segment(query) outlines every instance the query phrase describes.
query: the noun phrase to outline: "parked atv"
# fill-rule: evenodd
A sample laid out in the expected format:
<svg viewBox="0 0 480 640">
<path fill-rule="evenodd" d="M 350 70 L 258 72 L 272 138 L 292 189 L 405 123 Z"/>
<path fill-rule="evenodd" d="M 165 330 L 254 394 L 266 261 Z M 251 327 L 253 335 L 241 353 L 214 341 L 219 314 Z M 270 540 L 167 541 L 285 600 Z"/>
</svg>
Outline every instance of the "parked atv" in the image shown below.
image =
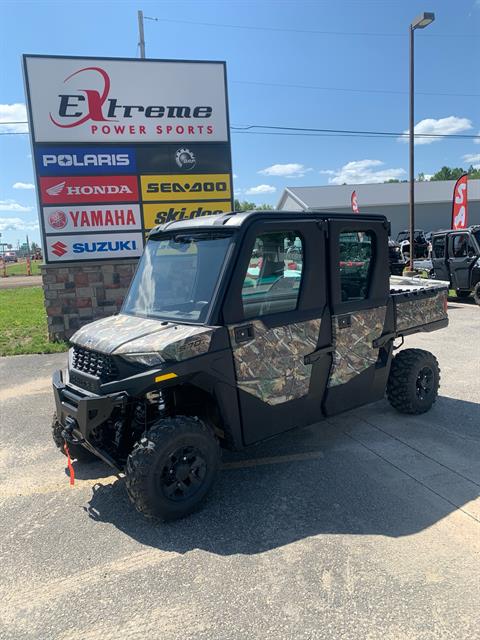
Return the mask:
<svg viewBox="0 0 480 640">
<path fill-rule="evenodd" d="M 221 448 L 237 450 L 290 429 L 316 423 L 329 416 L 381 399 L 386 392 L 391 405 L 403 413 L 418 414 L 428 411 L 437 398 L 440 372 L 436 358 L 426 350 L 406 348 L 393 357 L 395 338 L 448 326 L 446 283 L 394 277 L 389 285 L 388 223 L 383 216 L 361 216 L 311 212 L 301 213 L 255 211 L 165 224 L 152 231 L 120 314 L 88 324 L 73 335 L 66 374 L 58 370 L 52 379 L 57 413 L 53 425 L 54 440 L 61 449 L 66 441 L 72 456 L 80 459 L 96 456 L 125 474 L 126 487 L 132 503 L 143 514 L 169 520 L 184 516 L 198 507 L 211 489 L 219 469 Z"/>
</svg>

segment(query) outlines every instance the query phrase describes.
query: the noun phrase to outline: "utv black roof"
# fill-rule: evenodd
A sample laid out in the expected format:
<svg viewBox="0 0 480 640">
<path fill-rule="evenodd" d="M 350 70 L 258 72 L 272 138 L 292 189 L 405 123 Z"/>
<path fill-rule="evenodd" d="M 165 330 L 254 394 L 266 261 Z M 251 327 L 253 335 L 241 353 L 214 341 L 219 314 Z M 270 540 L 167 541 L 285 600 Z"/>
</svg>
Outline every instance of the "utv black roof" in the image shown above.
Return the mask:
<svg viewBox="0 0 480 640">
<path fill-rule="evenodd" d="M 458 233 L 460 231 L 468 231 L 472 232 L 480 230 L 480 225 L 472 225 L 464 229 L 449 229 L 439 230 L 432 232 L 432 236 L 440 234 L 454 233 Z"/>
<path fill-rule="evenodd" d="M 159 225 L 150 231 L 149 236 L 167 231 L 177 231 L 212 228 L 225 227 L 240 227 L 247 222 L 249 223 L 257 219 L 267 219 L 272 216 L 277 220 L 286 219 L 290 219 L 294 216 L 300 220 L 316 219 L 320 220 L 335 219 L 341 219 L 352 220 L 354 217 L 362 222 L 370 220 L 375 221 L 383 221 L 388 224 L 386 217 L 382 215 L 374 214 L 364 214 L 360 215 L 351 213 L 338 213 L 318 210 L 300 211 L 253 210 L 244 212 L 232 212 L 216 215 L 197 218 L 189 220 L 174 221 Z"/>
</svg>

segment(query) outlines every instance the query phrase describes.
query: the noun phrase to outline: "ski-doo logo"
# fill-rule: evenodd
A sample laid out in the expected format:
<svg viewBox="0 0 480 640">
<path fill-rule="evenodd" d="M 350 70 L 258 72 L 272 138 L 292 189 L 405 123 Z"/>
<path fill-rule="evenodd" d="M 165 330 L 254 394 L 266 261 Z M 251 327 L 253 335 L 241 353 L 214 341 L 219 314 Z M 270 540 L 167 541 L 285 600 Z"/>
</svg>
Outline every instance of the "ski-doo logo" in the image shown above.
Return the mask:
<svg viewBox="0 0 480 640">
<path fill-rule="evenodd" d="M 67 172 L 74 175 L 81 174 L 87 175 L 96 174 L 121 173 L 132 173 L 136 172 L 135 150 L 128 148 L 91 147 L 87 149 L 79 147 L 46 148 L 46 146 L 36 150 L 36 164 L 41 175 L 61 175 Z"/>
<path fill-rule="evenodd" d="M 111 82 L 108 73 L 100 67 L 92 66 L 80 69 L 71 74 L 64 79 L 63 84 L 67 87 L 64 92 L 58 94 L 59 99 L 58 112 L 54 114 L 50 111 L 49 118 L 54 125 L 63 129 L 77 127 L 88 122 L 104 123 L 117 122 L 123 119 L 130 119 L 142 114 L 144 118 L 153 119 L 165 118 L 170 119 L 211 118 L 213 111 L 213 106 L 157 105 L 120 105 L 118 99 L 109 97 Z M 88 88 L 78 88 L 79 81 L 85 82 Z"/>
<path fill-rule="evenodd" d="M 54 178 L 44 177 L 40 178 L 40 184 L 41 198 L 44 203 L 95 202 L 132 202 L 138 200 L 137 176 L 69 177 Z"/>
</svg>

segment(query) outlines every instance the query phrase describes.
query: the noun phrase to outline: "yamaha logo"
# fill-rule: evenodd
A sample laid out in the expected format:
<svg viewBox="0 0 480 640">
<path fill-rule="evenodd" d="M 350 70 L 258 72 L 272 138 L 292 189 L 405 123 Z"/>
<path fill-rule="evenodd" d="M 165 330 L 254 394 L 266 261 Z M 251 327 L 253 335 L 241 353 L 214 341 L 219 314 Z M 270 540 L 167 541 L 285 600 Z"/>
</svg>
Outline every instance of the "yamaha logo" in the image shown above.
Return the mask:
<svg viewBox="0 0 480 640">
<path fill-rule="evenodd" d="M 64 229 L 67 224 L 67 218 L 63 210 L 58 210 L 49 215 L 48 220 L 51 227 L 55 229 Z"/>
<path fill-rule="evenodd" d="M 193 152 L 187 148 L 178 149 L 175 155 L 175 161 L 178 166 L 183 169 L 189 170 L 193 169 L 196 165 L 196 158 Z"/>
</svg>

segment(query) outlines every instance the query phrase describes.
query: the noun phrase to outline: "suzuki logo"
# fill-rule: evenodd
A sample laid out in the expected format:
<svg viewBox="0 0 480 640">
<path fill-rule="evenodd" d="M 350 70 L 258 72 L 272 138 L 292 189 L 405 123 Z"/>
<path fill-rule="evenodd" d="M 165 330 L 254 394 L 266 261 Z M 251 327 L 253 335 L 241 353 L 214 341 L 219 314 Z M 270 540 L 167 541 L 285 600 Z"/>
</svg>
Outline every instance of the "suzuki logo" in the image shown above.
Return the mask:
<svg viewBox="0 0 480 640">
<path fill-rule="evenodd" d="M 65 181 L 46 189 L 46 191 L 50 196 L 58 196 L 63 190 L 65 186 L 66 182 Z"/>
<path fill-rule="evenodd" d="M 51 245 L 52 249 L 52 253 L 59 257 L 62 257 L 66 252 L 67 254 L 67 246 L 63 243 L 59 241 L 58 241 Z"/>
</svg>

